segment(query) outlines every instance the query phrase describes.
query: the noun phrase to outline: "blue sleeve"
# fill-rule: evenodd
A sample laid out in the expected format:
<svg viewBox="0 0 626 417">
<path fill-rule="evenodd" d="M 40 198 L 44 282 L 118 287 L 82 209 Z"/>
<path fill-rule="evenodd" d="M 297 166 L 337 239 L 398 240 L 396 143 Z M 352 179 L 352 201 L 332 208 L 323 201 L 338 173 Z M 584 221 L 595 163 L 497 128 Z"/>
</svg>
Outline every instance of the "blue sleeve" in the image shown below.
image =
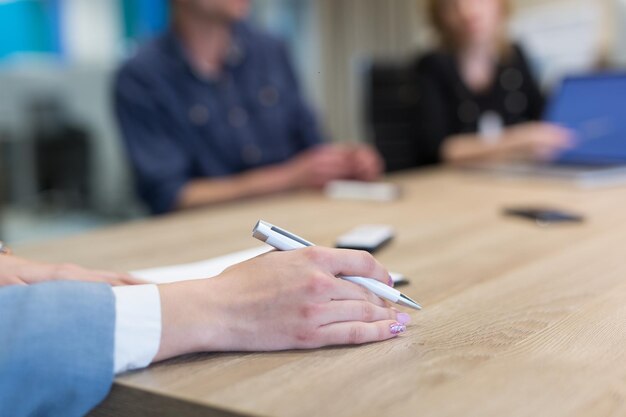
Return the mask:
<svg viewBox="0 0 626 417">
<path fill-rule="evenodd" d="M 169 115 L 159 107 L 159 98 L 155 96 L 155 89 L 150 87 L 148 80 L 131 67 L 125 67 L 117 75 L 115 85 L 114 100 L 115 112 L 133 170 L 139 195 L 155 214 L 165 213 L 173 210 L 180 191 L 190 179 L 192 159 L 179 141 L 176 141 L 175 125 L 168 123 Z"/>
<path fill-rule="evenodd" d="M 309 105 L 303 93 L 285 44 L 281 42 L 279 48 L 279 58 L 285 70 L 288 83 L 293 96 L 292 98 L 294 105 L 292 109 L 292 114 L 290 118 L 292 122 L 292 136 L 298 145 L 301 151 L 323 143 L 324 139 L 320 127 L 312 109 Z"/>
<path fill-rule="evenodd" d="M 28 286 L 13 286 L 0 289 L 0 415 L 16 417 L 27 416 L 82 416 L 103 400 L 109 391 L 113 378 L 115 307 L 114 296 L 110 286 L 103 284 L 55 282 Z"/>
</svg>

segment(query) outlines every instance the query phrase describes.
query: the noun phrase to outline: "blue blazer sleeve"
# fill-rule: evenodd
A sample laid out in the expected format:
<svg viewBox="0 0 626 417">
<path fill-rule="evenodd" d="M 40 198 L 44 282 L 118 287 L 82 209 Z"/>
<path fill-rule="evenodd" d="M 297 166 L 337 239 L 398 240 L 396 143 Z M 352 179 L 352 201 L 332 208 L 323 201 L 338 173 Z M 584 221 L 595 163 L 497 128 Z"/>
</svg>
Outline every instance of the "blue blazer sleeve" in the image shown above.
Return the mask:
<svg viewBox="0 0 626 417">
<path fill-rule="evenodd" d="M 0 288 L 0 415 L 16 417 L 27 416 L 82 416 L 104 399 L 110 388 L 113 378 L 114 331 L 115 321 L 115 305 L 113 292 L 108 285 L 99 284 L 60 282 L 52 282 L 29 286 L 16 286 Z"/>
</svg>

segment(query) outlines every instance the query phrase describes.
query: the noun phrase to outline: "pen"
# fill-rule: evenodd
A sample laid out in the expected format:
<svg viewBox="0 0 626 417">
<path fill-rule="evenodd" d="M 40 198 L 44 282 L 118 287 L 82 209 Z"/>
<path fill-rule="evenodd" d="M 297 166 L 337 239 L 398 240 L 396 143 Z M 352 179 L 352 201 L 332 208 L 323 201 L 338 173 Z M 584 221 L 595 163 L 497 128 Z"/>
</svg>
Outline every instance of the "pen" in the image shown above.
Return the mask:
<svg viewBox="0 0 626 417">
<path fill-rule="evenodd" d="M 281 251 L 286 251 L 300 249 L 316 245 L 296 235 L 264 221 L 259 220 L 253 230 L 253 237 L 254 237 Z M 380 297 L 395 303 L 418 310 L 422 309 L 421 305 L 399 291 L 381 282 L 371 278 L 358 277 L 352 276 L 339 276 L 339 278 L 361 285 Z"/>
</svg>

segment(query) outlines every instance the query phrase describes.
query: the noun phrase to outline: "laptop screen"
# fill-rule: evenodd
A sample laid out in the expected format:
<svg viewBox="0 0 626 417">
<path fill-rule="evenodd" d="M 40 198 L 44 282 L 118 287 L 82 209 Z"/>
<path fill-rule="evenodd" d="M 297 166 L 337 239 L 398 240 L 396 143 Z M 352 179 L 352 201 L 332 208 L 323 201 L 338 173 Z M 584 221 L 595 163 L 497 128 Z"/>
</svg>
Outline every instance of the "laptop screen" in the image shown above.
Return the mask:
<svg viewBox="0 0 626 417">
<path fill-rule="evenodd" d="M 567 127 L 575 131 L 577 135 L 577 146 L 559 155 L 556 162 L 565 163 L 590 164 L 603 164 L 626 163 L 626 74 L 603 74 L 598 75 L 567 78 L 551 100 L 546 113 L 545 120 Z"/>
</svg>

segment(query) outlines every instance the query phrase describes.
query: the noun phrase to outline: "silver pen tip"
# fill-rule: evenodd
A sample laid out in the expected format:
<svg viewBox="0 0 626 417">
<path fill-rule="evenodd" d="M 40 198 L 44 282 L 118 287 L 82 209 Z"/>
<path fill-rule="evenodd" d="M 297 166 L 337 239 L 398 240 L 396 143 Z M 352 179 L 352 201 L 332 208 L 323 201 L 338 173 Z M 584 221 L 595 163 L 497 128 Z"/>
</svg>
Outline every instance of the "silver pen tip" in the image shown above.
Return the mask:
<svg viewBox="0 0 626 417">
<path fill-rule="evenodd" d="M 418 303 L 410 298 L 403 294 L 401 294 L 400 297 L 397 302 L 398 304 L 418 310 L 422 310 L 422 306 Z"/>
<path fill-rule="evenodd" d="M 268 238 L 266 234 L 261 231 L 261 228 L 267 224 L 261 220 L 259 220 L 253 229 L 253 237 L 264 242 L 266 242 Z"/>
</svg>

